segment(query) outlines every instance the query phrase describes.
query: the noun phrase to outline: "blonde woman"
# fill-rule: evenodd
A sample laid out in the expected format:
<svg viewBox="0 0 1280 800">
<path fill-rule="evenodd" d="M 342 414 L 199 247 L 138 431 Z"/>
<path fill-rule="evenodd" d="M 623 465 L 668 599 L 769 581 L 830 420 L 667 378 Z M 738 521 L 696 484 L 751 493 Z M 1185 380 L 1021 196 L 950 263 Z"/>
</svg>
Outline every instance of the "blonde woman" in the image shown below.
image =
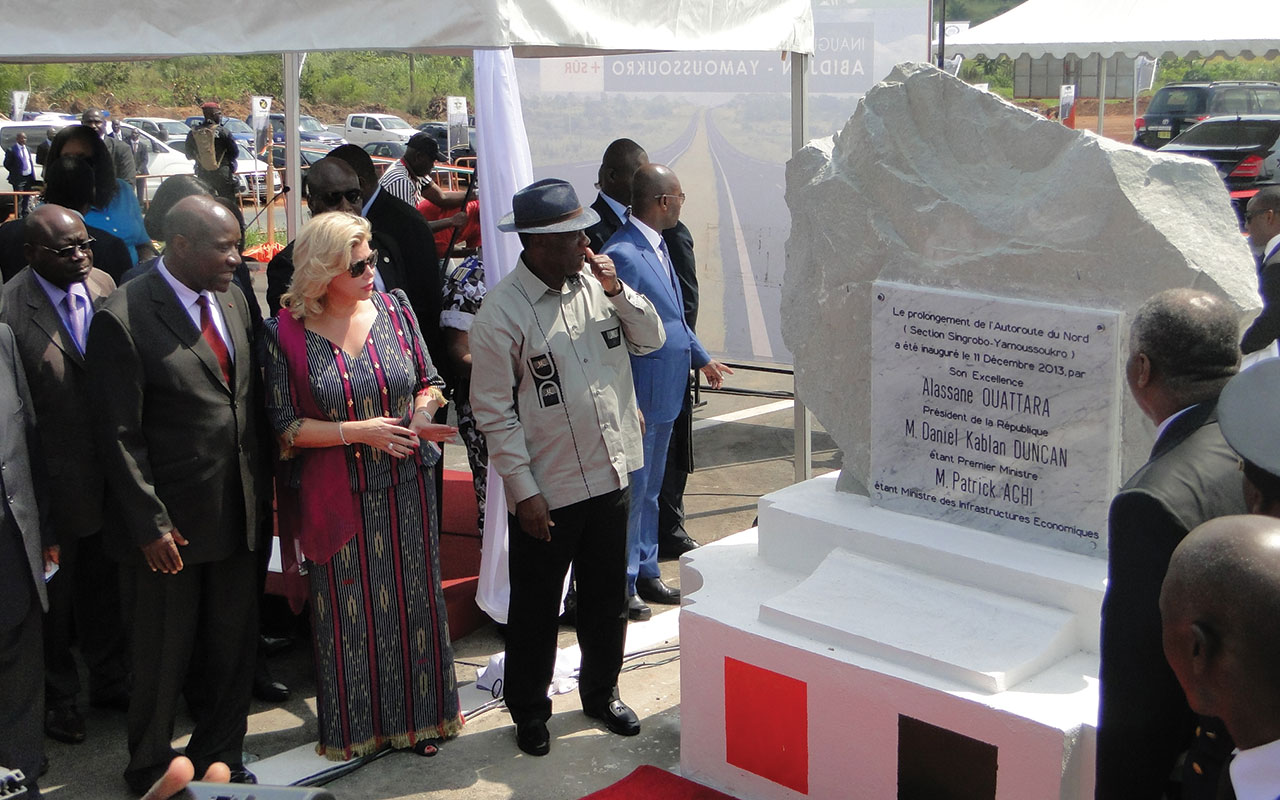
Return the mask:
<svg viewBox="0 0 1280 800">
<path fill-rule="evenodd" d="M 277 317 L 266 322 L 264 358 L 268 413 L 282 448 L 277 478 L 281 536 L 287 567 L 299 551 L 305 560 L 314 633 L 321 754 L 338 761 L 370 754 L 389 746 L 432 756 L 437 741 L 457 734 L 461 723 L 438 559 L 438 505 L 431 471 L 441 457 L 434 443 L 452 437 L 457 429 L 430 421 L 444 401 L 436 374 L 405 294 L 375 292 L 374 267 L 378 258 L 366 219 L 332 211 L 314 218 L 301 229 L 294 245 L 295 272 Z"/>
</svg>

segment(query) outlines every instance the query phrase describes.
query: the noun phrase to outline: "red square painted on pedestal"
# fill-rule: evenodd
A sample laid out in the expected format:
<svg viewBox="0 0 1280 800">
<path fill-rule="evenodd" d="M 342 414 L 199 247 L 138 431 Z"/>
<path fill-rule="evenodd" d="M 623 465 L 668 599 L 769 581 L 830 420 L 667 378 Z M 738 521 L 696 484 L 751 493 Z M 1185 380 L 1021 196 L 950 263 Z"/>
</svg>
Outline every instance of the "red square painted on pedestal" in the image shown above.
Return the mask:
<svg viewBox="0 0 1280 800">
<path fill-rule="evenodd" d="M 731 658 L 726 657 L 724 666 L 725 684 L 725 733 L 727 762 L 803 794 L 808 794 L 807 684 L 802 681 Z"/>
</svg>

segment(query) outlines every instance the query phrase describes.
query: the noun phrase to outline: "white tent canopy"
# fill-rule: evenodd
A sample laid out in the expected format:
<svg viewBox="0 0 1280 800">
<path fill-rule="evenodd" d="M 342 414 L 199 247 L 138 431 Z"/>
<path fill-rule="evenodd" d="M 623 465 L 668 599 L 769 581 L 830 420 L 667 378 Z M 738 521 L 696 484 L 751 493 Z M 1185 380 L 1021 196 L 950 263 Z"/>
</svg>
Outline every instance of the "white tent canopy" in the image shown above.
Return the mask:
<svg viewBox="0 0 1280 800">
<path fill-rule="evenodd" d="M 1203 0 L 1072 0 L 1069 4 L 1056 0 L 1029 0 L 1007 12 L 946 40 L 948 55 L 997 57 L 1003 55 L 1015 58 L 1026 53 L 1034 60 L 1047 55 L 1059 58 L 1099 54 L 1105 59 L 1115 55 L 1159 57 L 1207 57 L 1211 55 L 1273 57 L 1280 51 L 1280 11 L 1273 0 L 1218 0 L 1207 5 Z"/>
<path fill-rule="evenodd" d="M 469 55 L 476 48 L 512 48 L 517 56 L 567 56 L 585 52 L 657 50 L 766 50 L 813 53 L 813 23 L 809 0 L 472 0 L 388 0 L 374 5 L 350 0 L 280 0 L 258 4 L 211 4 L 205 0 L 170 0 L 164 3 L 119 2 L 107 9 L 97 0 L 60 0 L 55 13 L 9 14 L 0 30 L 0 61 L 51 61 L 135 59 L 187 55 L 217 55 L 369 49 L 429 52 L 455 51 Z"/>
</svg>

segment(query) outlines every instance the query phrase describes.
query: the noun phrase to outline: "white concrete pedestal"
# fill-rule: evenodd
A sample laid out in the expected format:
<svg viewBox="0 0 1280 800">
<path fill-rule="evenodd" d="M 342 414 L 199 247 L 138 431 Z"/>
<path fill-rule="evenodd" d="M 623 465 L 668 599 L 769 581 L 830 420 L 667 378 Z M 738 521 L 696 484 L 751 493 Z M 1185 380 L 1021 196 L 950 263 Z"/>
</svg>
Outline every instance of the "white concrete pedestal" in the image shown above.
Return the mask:
<svg viewBox="0 0 1280 800">
<path fill-rule="evenodd" d="M 917 765 L 975 749 L 995 764 L 993 800 L 1084 800 L 1092 797 L 1098 666 L 1098 622 L 1106 570 L 1106 561 L 873 507 L 866 498 L 836 492 L 834 473 L 761 498 L 759 527 L 699 549 L 682 560 L 681 581 L 685 602 L 681 615 L 682 774 L 746 800 L 804 797 L 898 799 L 899 763 Z M 980 797 L 970 776 L 957 780 L 954 794 L 931 792 L 932 798 Z M 942 772 L 961 776 L 974 760 L 965 757 Z M 921 740 L 901 731 L 922 729 L 942 736 Z"/>
</svg>

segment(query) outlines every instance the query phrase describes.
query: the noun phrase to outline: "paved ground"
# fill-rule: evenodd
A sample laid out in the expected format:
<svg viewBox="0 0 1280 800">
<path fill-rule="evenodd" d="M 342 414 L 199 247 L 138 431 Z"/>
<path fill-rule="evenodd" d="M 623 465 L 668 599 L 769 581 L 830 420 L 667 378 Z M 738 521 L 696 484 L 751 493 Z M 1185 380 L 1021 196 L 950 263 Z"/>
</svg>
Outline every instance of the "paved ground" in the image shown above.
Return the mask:
<svg viewBox="0 0 1280 800">
<path fill-rule="evenodd" d="M 621 779 L 638 765 L 651 764 L 676 771 L 679 763 L 680 698 L 678 653 L 660 653 L 628 662 L 621 680 L 622 697 L 642 716 L 642 734 L 629 738 L 615 737 L 581 714 L 576 692 L 555 698 L 555 714 L 549 725 L 553 738 L 551 755 L 538 760 L 517 750 L 509 717 L 501 708 L 472 716 L 460 737 L 446 744 L 438 756 L 428 759 L 404 753 L 392 753 L 332 782 L 328 787 L 340 800 L 389 800 L 393 798 L 573 800 Z M 695 414 L 699 427 L 695 435 L 698 470 L 691 476 L 686 497 L 689 532 L 701 542 L 713 541 L 753 525 L 757 497 L 793 482 L 791 408 L 729 422 L 705 422 L 717 416 L 778 403 L 777 398 L 704 393 L 706 405 Z M 126 759 L 123 713 L 89 710 L 87 716 L 89 739 L 77 747 L 47 741 L 51 767 L 42 784 L 48 798 L 120 800 L 131 796 L 119 776 Z M 272 659 L 273 672 L 293 689 L 294 698 L 279 707 L 254 702 L 246 750 L 264 758 L 316 741 L 316 721 L 309 646 L 302 640 L 293 649 Z M 473 681 L 476 667 L 503 648 L 492 625 L 455 642 L 459 681 Z M 729 381 L 732 387 L 757 390 L 790 390 L 790 376 L 741 371 Z M 818 431 L 814 438 L 814 465 L 816 474 L 840 467 L 840 455 L 828 436 Z M 454 469 L 466 469 L 462 450 L 449 447 L 446 464 Z M 678 584 L 678 562 L 663 563 L 664 579 Z M 561 628 L 561 645 L 573 643 L 573 629 Z M 180 718 L 175 734 L 186 736 L 191 722 Z"/>
</svg>

